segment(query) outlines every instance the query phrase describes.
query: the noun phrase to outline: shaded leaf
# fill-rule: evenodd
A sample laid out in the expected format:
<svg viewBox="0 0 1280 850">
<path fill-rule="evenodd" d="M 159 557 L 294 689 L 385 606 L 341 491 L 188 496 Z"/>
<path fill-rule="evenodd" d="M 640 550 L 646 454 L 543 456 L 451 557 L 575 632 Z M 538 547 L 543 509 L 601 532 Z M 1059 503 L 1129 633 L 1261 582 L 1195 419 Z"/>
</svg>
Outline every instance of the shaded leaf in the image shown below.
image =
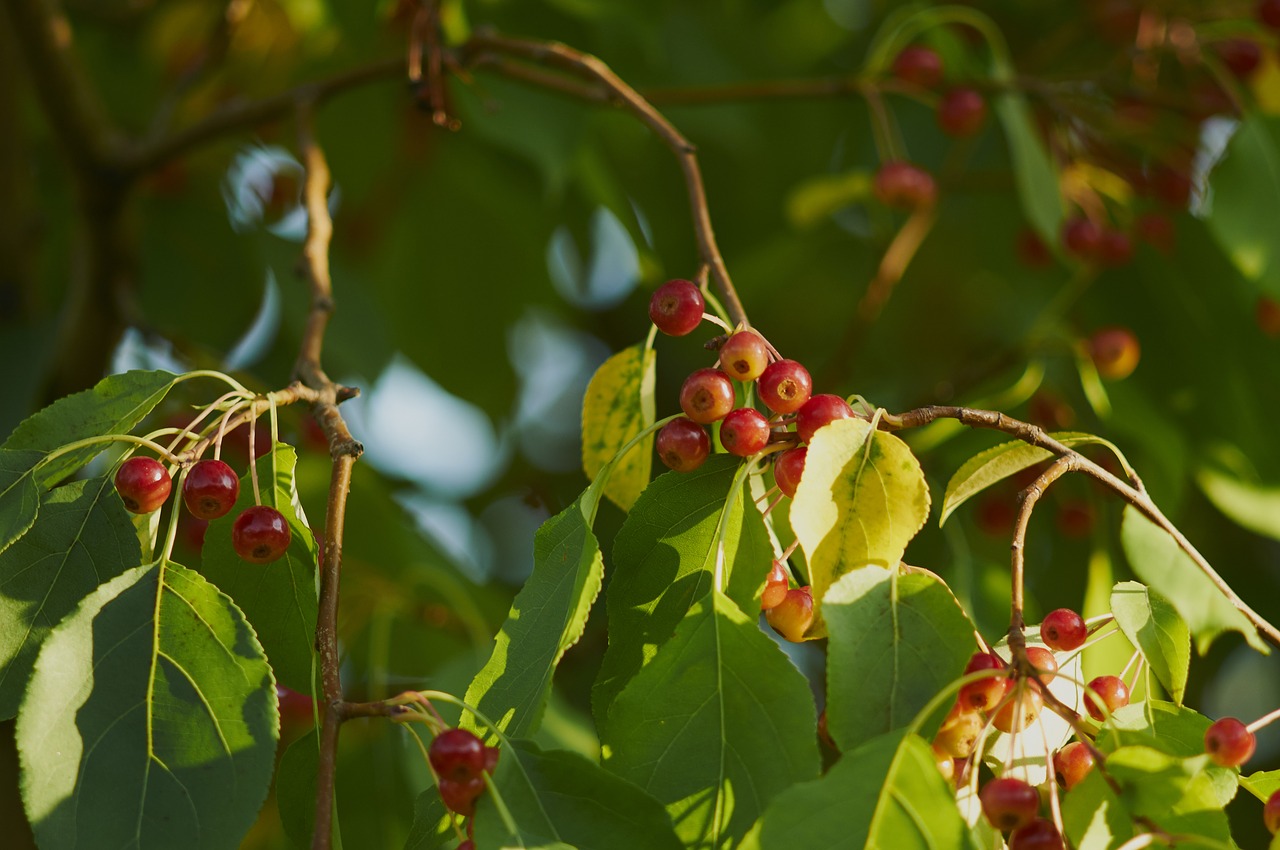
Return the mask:
<svg viewBox="0 0 1280 850">
<path fill-rule="evenodd" d="M 737 473 L 743 468 L 740 458 L 719 454 L 690 473 L 670 472 L 658 477 L 636 502 L 615 538 L 607 602 L 609 639 L 593 694 L 594 714 L 601 722 L 614 698 L 671 636 L 694 603 L 704 597 L 713 586 L 717 556 L 723 540 L 724 562 L 721 568 L 728 574 L 727 593 L 741 609 L 749 611 L 770 567 L 772 552 L 761 517 Z M 735 481 L 740 482 L 731 504 L 727 504 Z"/>
<path fill-rule="evenodd" d="M 315 625 L 318 613 L 318 547 L 299 507 L 294 480 L 296 449 L 278 442 L 269 453 L 257 460 L 261 504 L 279 509 L 291 529 L 291 540 L 283 556 L 269 564 L 252 564 L 235 553 L 231 540 L 233 524 L 243 511 L 254 504 L 255 496 L 249 472 L 241 478 L 238 501 L 228 514 L 209 523 L 202 552 L 201 573 L 231 597 L 254 627 L 279 682 L 303 694 L 312 694 Z"/>
<path fill-rule="evenodd" d="M 316 732 L 313 728 L 289 744 L 280 760 L 275 779 L 275 797 L 284 831 L 295 847 L 305 850 L 311 846 L 316 811 L 316 777 L 319 754 L 319 744 Z M 341 847 L 337 825 L 337 810 L 334 806 L 334 847 Z"/>
<path fill-rule="evenodd" d="M 1254 648 L 1263 653 L 1270 652 L 1247 618 L 1231 604 L 1168 534 L 1144 517 L 1133 506 L 1125 506 L 1121 529 L 1121 542 L 1129 565 L 1140 579 L 1168 599 L 1186 623 L 1200 653 L 1204 654 L 1217 636 L 1227 631 L 1239 631 Z"/>
<path fill-rule="evenodd" d="M 1117 624 L 1131 644 L 1138 649 L 1174 702 L 1180 705 L 1184 697 L 1190 661 L 1190 633 L 1187 626 L 1170 603 L 1157 593 L 1138 582 L 1121 582 L 1114 586 L 1111 596 L 1111 608 Z"/>
<path fill-rule="evenodd" d="M 452 827 L 447 824 L 446 817 L 451 815 L 444 805 L 434 784 L 417 796 L 414 805 L 414 817 L 410 833 L 405 845 L 405 850 L 442 850 L 447 847 L 452 847 L 456 838 Z"/>
<path fill-rule="evenodd" d="M 733 845 L 746 834 L 771 799 L 794 783 L 815 777 L 819 766 L 815 729 L 816 715 L 808 683 L 772 640 L 760 631 L 755 617 L 747 617 L 726 595 L 712 592 L 691 609 L 672 637 L 619 694 L 602 727 L 602 742 L 607 753 L 606 768 L 635 783 L 666 805 L 681 840 L 689 847 L 719 848 Z"/>
<path fill-rule="evenodd" d="M 795 786 L 777 797 L 764 814 L 759 843 L 760 850 L 791 850 L 800 846 L 829 850 L 863 850 L 869 848 L 965 850 L 974 846 L 968 829 L 955 804 L 953 793 L 939 772 L 926 742 L 917 736 L 898 732 L 878 737 L 845 754 L 827 774 L 820 779 Z"/>
<path fill-rule="evenodd" d="M 588 478 L 594 479 L 601 470 L 629 442 L 655 421 L 654 392 L 656 353 L 641 343 L 614 354 L 603 363 L 590 380 L 584 397 L 582 419 L 582 449 L 584 469 Z M 604 495 L 627 511 L 648 484 L 651 472 L 653 438 L 647 437 L 636 444 L 614 467 L 604 488 Z"/>
<path fill-rule="evenodd" d="M 41 846 L 50 850 L 63 847 L 234 848 L 251 825 L 267 793 L 273 768 L 278 720 L 274 685 L 269 667 L 252 629 L 230 600 L 196 573 L 168 561 L 134 567 L 96 590 L 52 632 L 42 648 L 18 719 L 17 736 L 22 761 L 24 805 Z"/>
<path fill-rule="evenodd" d="M 79 602 L 102 583 L 139 564 L 144 557 L 135 528 L 109 477 L 75 482 L 46 494 L 38 520 L 30 531 L 0 555 L 0 665 L 0 718 L 15 716 L 41 644 L 57 623 L 74 609 Z"/>
<path fill-rule="evenodd" d="M 1218 510 L 1242 527 L 1273 539 L 1280 540 L 1280 487 L 1267 487 L 1246 482 L 1209 467 L 1202 467 L 1196 471 L 1195 477 L 1200 488 Z"/>
<path fill-rule="evenodd" d="M 38 488 L 32 470 L 44 455 L 34 451 L 13 451 L 0 449 L 0 552 L 4 551 L 32 527 L 38 514 L 40 501 Z"/>
<path fill-rule="evenodd" d="M 584 848 L 599 847 L 620 850 L 679 850 L 683 845 L 673 831 L 671 820 L 661 804 L 633 784 L 609 772 L 579 754 L 561 750 L 543 751 L 531 742 L 518 740 L 504 747 L 493 780 L 518 830 L 510 835 L 490 796 L 482 796 L 476 807 L 475 836 L 478 846 L 548 847 L 558 844 Z"/>
<path fill-rule="evenodd" d="M 844 575 L 829 589 L 822 603 L 829 632 L 826 717 L 828 730 L 842 751 L 849 751 L 875 736 L 907 726 L 933 697 L 963 673 L 965 665 L 976 650 L 974 627 L 944 584 L 929 575 L 902 575 L 896 570 L 870 567 Z"/>
<path fill-rule="evenodd" d="M 1209 176 L 1210 209 L 1206 220 L 1210 231 L 1241 274 L 1248 279 L 1256 282 L 1273 297 L 1280 297 L 1280 264 L 1276 258 L 1277 245 L 1274 223 L 1280 214 L 1280 132 L 1276 120 L 1250 111 L 1242 119 L 1230 139 L 1223 156 Z"/>
<path fill-rule="evenodd" d="M 1063 218 L 1063 203 L 1058 185 L 1058 176 L 1038 131 L 1026 98 L 1018 92 L 1007 91 L 993 95 L 993 108 L 1004 130 L 1013 167 L 1018 196 L 1025 214 L 1046 245 L 1056 245 Z"/>
</svg>

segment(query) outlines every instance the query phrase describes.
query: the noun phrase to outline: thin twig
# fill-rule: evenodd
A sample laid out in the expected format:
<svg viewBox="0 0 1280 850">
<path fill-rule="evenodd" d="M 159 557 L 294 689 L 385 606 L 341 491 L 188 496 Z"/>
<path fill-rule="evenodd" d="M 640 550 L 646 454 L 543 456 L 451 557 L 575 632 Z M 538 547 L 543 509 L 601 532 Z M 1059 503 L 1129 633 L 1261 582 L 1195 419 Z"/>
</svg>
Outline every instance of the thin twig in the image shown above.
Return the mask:
<svg viewBox="0 0 1280 850">
<path fill-rule="evenodd" d="M 1011 616 L 1008 634 L 1008 641 L 1016 666 L 1030 668 L 1026 656 L 1024 609 L 1025 585 L 1025 538 L 1032 513 L 1039 500 L 1054 481 L 1076 468 L 1075 456 L 1063 456 L 1056 461 L 1030 485 L 1019 494 L 1019 507 L 1011 544 Z"/>
</svg>

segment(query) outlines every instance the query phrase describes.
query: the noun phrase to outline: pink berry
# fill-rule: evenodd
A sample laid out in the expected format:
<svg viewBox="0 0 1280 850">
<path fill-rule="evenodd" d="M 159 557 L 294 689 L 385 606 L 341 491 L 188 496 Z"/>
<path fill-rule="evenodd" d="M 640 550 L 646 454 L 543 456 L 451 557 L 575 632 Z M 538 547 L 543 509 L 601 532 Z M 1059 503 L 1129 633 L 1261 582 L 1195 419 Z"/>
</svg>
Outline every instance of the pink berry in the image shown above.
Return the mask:
<svg viewBox="0 0 1280 850">
<path fill-rule="evenodd" d="M 887 207 L 909 211 L 922 207 L 931 205 L 936 201 L 937 189 L 934 179 L 927 171 L 910 163 L 899 161 L 891 161 L 883 164 L 875 176 L 873 184 L 873 191 L 878 200 Z"/>
<path fill-rule="evenodd" d="M 789 573 L 781 561 L 774 560 L 761 596 L 761 611 L 767 611 L 778 606 L 784 599 L 789 588 Z"/>
<path fill-rule="evenodd" d="M 1010 832 L 1032 822 L 1037 816 L 1040 805 L 1040 796 L 1035 788 L 1023 781 L 1015 778 L 1001 777 L 989 781 L 981 790 L 979 795 L 984 815 L 994 828 L 1003 832 Z"/>
<path fill-rule="evenodd" d="M 985 123 L 987 115 L 986 101 L 978 91 L 970 88 L 956 88 L 944 95 L 938 105 L 936 115 L 938 123 L 944 133 L 953 137 L 968 137 L 977 134 Z"/>
<path fill-rule="evenodd" d="M 1029 662 L 1036 672 L 1036 678 L 1043 685 L 1048 685 L 1056 676 L 1059 666 L 1053 653 L 1045 648 L 1036 646 L 1026 647 L 1026 653 Z"/>
<path fill-rule="evenodd" d="M 766 620 L 775 631 L 789 641 L 800 642 L 813 620 L 813 604 L 811 587 L 790 588 L 781 603 L 766 612 Z"/>
<path fill-rule="evenodd" d="M 1092 261 L 1097 259 L 1102 249 L 1104 233 L 1101 227 L 1088 219 L 1082 218 L 1073 218 L 1064 223 L 1062 233 L 1062 242 L 1067 251 L 1078 258 L 1087 261 Z"/>
<path fill-rule="evenodd" d="M 743 330 L 733 333 L 720 349 L 721 366 L 730 376 L 744 383 L 754 380 L 764 372 L 769 362 L 769 350 L 762 337 L 750 330 Z"/>
<path fill-rule="evenodd" d="M 1068 791 L 1079 783 L 1093 768 L 1095 760 L 1089 749 L 1082 742 L 1074 741 L 1065 746 L 1054 754 L 1054 767 L 1060 782 Z"/>
<path fill-rule="evenodd" d="M 1102 722 L 1106 716 L 1129 703 L 1129 690 L 1120 678 L 1113 676 L 1099 676 L 1088 683 L 1087 690 L 1091 692 L 1101 701 L 1103 707 L 1099 706 L 1097 701 L 1085 694 L 1085 704 L 1088 712 L 1093 719 Z"/>
<path fill-rule="evenodd" d="M 965 710 L 992 710 L 1005 694 L 1007 679 L 1004 675 L 994 675 L 965 684 L 961 687 L 957 699 L 958 704 Z M 964 671 L 965 675 L 983 671 L 1005 671 L 1004 661 L 994 654 L 978 653 L 971 657 Z"/>
</svg>

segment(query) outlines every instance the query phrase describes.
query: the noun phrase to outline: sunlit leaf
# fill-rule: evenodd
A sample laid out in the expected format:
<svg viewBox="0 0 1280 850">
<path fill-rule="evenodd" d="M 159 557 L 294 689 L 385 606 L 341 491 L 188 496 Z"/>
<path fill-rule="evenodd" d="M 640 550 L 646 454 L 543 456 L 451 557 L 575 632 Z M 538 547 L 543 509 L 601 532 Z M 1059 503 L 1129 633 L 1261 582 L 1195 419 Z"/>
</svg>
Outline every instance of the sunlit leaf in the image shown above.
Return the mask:
<svg viewBox="0 0 1280 850">
<path fill-rule="evenodd" d="M 32 470 L 44 455 L 34 451 L 13 451 L 0 449 L 0 552 L 4 551 L 31 528 L 39 512 L 40 495 Z"/>
<path fill-rule="evenodd" d="M 108 477 L 76 482 L 54 490 L 45 497 L 38 520 L 27 534 L 0 554 L 0 674 L 0 718 L 14 717 L 42 642 L 58 622 L 99 585 L 144 560 L 134 526 Z"/>
<path fill-rule="evenodd" d="M 638 785 L 665 805 L 685 846 L 716 848 L 733 845 L 745 835 L 772 798 L 794 783 L 815 777 L 819 768 L 815 729 L 816 714 L 808 684 L 775 643 L 761 632 L 755 616 L 749 617 L 719 592 L 706 595 L 687 615 L 674 634 L 618 696 L 601 730 L 607 768 Z"/>
<path fill-rule="evenodd" d="M 1273 539 L 1280 540 L 1280 487 L 1268 487 L 1245 482 L 1210 467 L 1200 467 L 1194 476 L 1201 489 L 1218 510 L 1242 527 Z"/>
<path fill-rule="evenodd" d="M 582 443 L 583 465 L 588 478 L 594 479 L 600 471 L 626 444 L 654 422 L 654 389 L 656 352 L 639 343 L 615 354 L 599 367 L 588 385 L 583 404 L 582 425 Z M 646 438 L 635 445 L 612 471 L 603 493 L 625 510 L 629 509 L 649 482 L 652 460 L 652 438 Z"/>
<path fill-rule="evenodd" d="M 1212 723 L 1208 718 L 1191 709 L 1161 700 L 1147 700 L 1122 707 L 1111 714 L 1097 739 L 1098 745 L 1103 752 L 1111 752 L 1123 746 L 1140 746 L 1159 751 L 1175 757 L 1188 758 L 1202 756 L 1205 751 L 1204 735 Z M 1208 789 L 1214 795 L 1219 807 L 1227 805 L 1235 796 L 1239 784 L 1238 771 L 1209 763 L 1204 770 Z"/>
<path fill-rule="evenodd" d="M 41 650 L 18 718 L 17 737 L 22 762 L 24 806 L 42 848 L 100 847 L 173 848 L 236 848 L 265 798 L 273 770 L 278 718 L 273 677 L 254 633 L 231 600 L 197 574 L 171 562 L 160 562 L 133 568 L 97 589 L 51 633 Z"/>
<path fill-rule="evenodd" d="M 1118 626 L 1133 645 L 1137 647 L 1157 678 L 1176 704 L 1181 704 L 1185 691 L 1190 661 L 1190 633 L 1188 627 L 1170 603 L 1157 593 L 1138 582 L 1123 582 L 1114 586 L 1111 597 L 1111 609 Z"/>
<path fill-rule="evenodd" d="M 1280 790 L 1280 769 L 1270 771 L 1260 771 L 1240 778 L 1240 785 L 1264 803 L 1274 794 Z"/>
</svg>

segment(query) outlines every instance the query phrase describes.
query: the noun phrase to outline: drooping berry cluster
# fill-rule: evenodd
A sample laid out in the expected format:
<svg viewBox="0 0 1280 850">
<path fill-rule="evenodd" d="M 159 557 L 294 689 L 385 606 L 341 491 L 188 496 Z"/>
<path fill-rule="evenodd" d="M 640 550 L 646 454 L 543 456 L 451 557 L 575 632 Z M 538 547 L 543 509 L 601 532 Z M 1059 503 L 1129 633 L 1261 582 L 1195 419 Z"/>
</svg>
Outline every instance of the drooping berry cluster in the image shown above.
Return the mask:
<svg viewBox="0 0 1280 850">
<path fill-rule="evenodd" d="M 463 729 L 455 728 L 446 730 L 435 736 L 428 749 L 428 759 L 437 779 L 441 799 L 449 810 L 468 817 L 474 814 L 476 801 L 485 789 L 485 774 L 491 775 L 497 766 L 500 750 L 496 747 L 487 747 L 475 734 Z"/>
</svg>

